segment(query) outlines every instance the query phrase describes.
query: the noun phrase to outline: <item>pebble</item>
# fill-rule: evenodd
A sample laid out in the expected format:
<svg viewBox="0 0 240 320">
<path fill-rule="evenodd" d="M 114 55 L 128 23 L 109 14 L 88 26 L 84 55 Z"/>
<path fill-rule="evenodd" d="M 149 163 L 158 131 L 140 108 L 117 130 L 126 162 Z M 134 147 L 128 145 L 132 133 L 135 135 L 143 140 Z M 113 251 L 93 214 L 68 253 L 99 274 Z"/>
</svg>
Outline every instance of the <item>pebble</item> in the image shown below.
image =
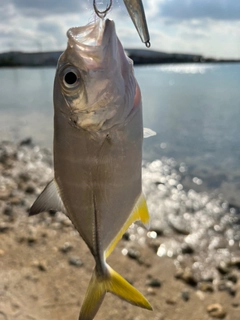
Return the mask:
<svg viewBox="0 0 240 320">
<path fill-rule="evenodd" d="M 83 263 L 79 257 L 70 257 L 68 261 L 70 265 L 77 267 L 81 267 L 83 264 Z"/>
<path fill-rule="evenodd" d="M 31 181 L 31 175 L 27 172 L 20 172 L 18 178 L 19 176 L 19 179 L 25 182 L 29 181 L 30 179 Z"/>
<path fill-rule="evenodd" d="M 129 241 L 130 239 L 130 235 L 128 231 L 124 233 L 122 237 L 123 240 Z"/>
<path fill-rule="evenodd" d="M 44 238 L 48 238 L 49 234 L 50 233 L 45 230 L 41 232 L 41 237 Z"/>
<path fill-rule="evenodd" d="M 225 261 L 221 261 L 217 267 L 218 271 L 222 274 L 224 275 L 230 273 L 230 268 L 229 268 L 227 263 Z"/>
<path fill-rule="evenodd" d="M 8 216 L 12 216 L 13 215 L 13 211 L 12 207 L 7 205 L 4 209 L 3 212 L 4 215 Z"/>
<path fill-rule="evenodd" d="M 218 288 L 219 291 L 227 291 L 231 296 L 235 296 L 236 294 L 236 287 L 235 289 L 234 284 L 230 281 L 223 281 L 219 283 Z"/>
<path fill-rule="evenodd" d="M 202 302 L 205 298 L 205 295 L 202 291 L 198 290 L 196 291 L 196 295 Z"/>
<path fill-rule="evenodd" d="M 5 253 L 5 251 L 1 249 L 0 250 L 0 256 L 3 256 Z"/>
<path fill-rule="evenodd" d="M 240 303 L 235 301 L 232 303 L 232 305 L 234 308 L 238 308 L 240 305 Z"/>
<path fill-rule="evenodd" d="M 66 227 L 73 227 L 72 222 L 68 219 L 63 219 L 65 220 L 61 221 L 62 225 Z"/>
<path fill-rule="evenodd" d="M 183 270 L 184 269 L 179 268 L 176 273 L 175 276 L 175 278 L 183 280 L 184 282 L 192 286 L 196 286 L 197 285 L 197 281 L 194 276 L 191 270 L 192 269 L 186 268 Z"/>
<path fill-rule="evenodd" d="M 16 196 L 14 196 L 9 199 L 8 200 L 9 204 L 14 205 L 23 205 L 24 203 L 24 199 L 20 198 L 22 197 Z"/>
<path fill-rule="evenodd" d="M 156 291 L 152 288 L 150 286 L 147 290 L 147 294 L 153 296 L 157 295 L 156 294 Z"/>
<path fill-rule="evenodd" d="M 207 311 L 211 317 L 222 319 L 225 318 L 226 314 L 226 312 L 222 305 L 217 303 L 213 304 L 211 304 L 207 307 Z"/>
<path fill-rule="evenodd" d="M 30 194 L 34 194 L 36 192 L 36 188 L 35 187 L 32 183 L 30 183 L 26 186 L 25 191 L 26 193 Z"/>
<path fill-rule="evenodd" d="M 4 233 L 8 231 L 10 228 L 11 227 L 7 224 L 3 222 L 1 222 L 0 225 L 0 233 Z"/>
<path fill-rule="evenodd" d="M 171 298 L 168 298 L 165 300 L 168 305 L 175 305 L 177 303 L 176 300 L 175 300 Z"/>
<path fill-rule="evenodd" d="M 61 223 L 57 222 L 53 222 L 50 224 L 52 229 L 61 229 L 62 226 Z"/>
<path fill-rule="evenodd" d="M 32 145 L 32 139 L 33 138 L 29 137 L 25 139 L 24 138 L 21 142 L 20 140 L 20 146 L 28 146 Z"/>
<path fill-rule="evenodd" d="M 151 247 L 155 253 L 157 253 L 159 248 L 161 244 L 160 240 L 158 239 L 148 239 L 148 243 L 149 247 Z"/>
<path fill-rule="evenodd" d="M 140 253 L 137 249 L 133 248 L 129 248 L 128 251 L 127 256 L 132 259 L 137 260 L 139 260 L 140 256 Z"/>
<path fill-rule="evenodd" d="M 33 266 L 38 268 L 39 270 L 44 272 L 47 271 L 47 267 L 46 262 L 42 261 L 37 261 L 37 260 L 32 263 Z"/>
<path fill-rule="evenodd" d="M 29 236 L 27 239 L 27 241 L 29 245 L 30 246 L 34 245 L 38 240 L 39 239 L 35 236 Z"/>
<path fill-rule="evenodd" d="M 141 258 L 141 253 L 136 248 L 132 247 L 128 249 L 127 250 L 127 256 L 132 259 L 137 261 L 140 265 L 145 264 L 148 268 L 150 265 Z"/>
<path fill-rule="evenodd" d="M 161 281 L 159 279 L 155 278 L 150 278 L 152 279 L 148 279 L 146 282 L 146 284 L 147 286 L 156 288 L 159 287 L 157 288 L 161 287 Z"/>
<path fill-rule="evenodd" d="M 238 280 L 238 276 L 235 274 L 229 274 L 226 278 L 227 280 L 232 282 L 236 284 Z"/>
<path fill-rule="evenodd" d="M 189 291 L 185 290 L 181 292 L 181 296 L 184 301 L 188 301 L 190 299 L 190 295 Z"/>
<path fill-rule="evenodd" d="M 185 254 L 192 254 L 194 253 L 194 249 L 188 244 L 184 242 L 183 244 L 182 242 L 181 249 L 182 253 Z"/>
<path fill-rule="evenodd" d="M 31 273 L 27 273 L 25 276 L 25 279 L 30 281 L 35 282 L 39 281 L 39 277 Z"/>
<path fill-rule="evenodd" d="M 159 236 L 163 235 L 163 231 L 160 226 L 156 226 L 151 229 L 151 230 L 155 232 L 156 232 L 157 236 Z"/>
<path fill-rule="evenodd" d="M 73 249 L 73 247 L 69 242 L 65 242 L 64 245 L 59 248 L 59 250 L 63 253 L 67 253 Z"/>
<path fill-rule="evenodd" d="M 0 200 L 8 200 L 8 198 L 9 198 L 11 194 L 11 190 L 6 188 L 7 189 L 3 188 L 1 189 L 0 190 Z"/>
<path fill-rule="evenodd" d="M 212 284 L 213 283 L 205 282 L 199 282 L 197 286 L 199 287 L 197 288 L 203 292 L 214 292 L 214 288 Z"/>
<path fill-rule="evenodd" d="M 230 287 L 228 288 L 228 292 L 231 296 L 235 297 L 237 292 L 237 289 L 234 287 Z"/>
<path fill-rule="evenodd" d="M 230 266 L 236 267 L 240 269 L 240 257 L 236 257 L 232 258 L 231 263 L 230 261 Z"/>
</svg>

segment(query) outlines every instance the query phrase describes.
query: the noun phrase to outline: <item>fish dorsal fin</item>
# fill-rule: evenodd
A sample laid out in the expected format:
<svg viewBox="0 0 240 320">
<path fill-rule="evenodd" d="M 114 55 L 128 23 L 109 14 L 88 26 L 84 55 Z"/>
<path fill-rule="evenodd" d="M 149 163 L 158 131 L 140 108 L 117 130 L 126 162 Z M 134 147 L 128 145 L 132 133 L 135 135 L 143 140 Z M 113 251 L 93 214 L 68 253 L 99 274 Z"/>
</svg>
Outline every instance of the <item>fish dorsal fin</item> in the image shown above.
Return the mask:
<svg viewBox="0 0 240 320">
<path fill-rule="evenodd" d="M 148 138 L 156 135 L 157 133 L 151 129 L 149 128 L 144 128 L 143 130 L 143 134 L 144 138 Z"/>
<path fill-rule="evenodd" d="M 66 212 L 65 208 L 59 193 L 57 185 L 54 179 L 45 187 L 45 188 L 35 201 L 30 209 L 29 214 L 29 216 L 35 215 L 39 213 L 51 210 L 58 211 L 60 211 L 64 213 Z"/>
<path fill-rule="evenodd" d="M 117 235 L 110 244 L 105 252 L 105 257 L 107 258 L 111 253 L 120 239 L 121 239 L 123 235 L 127 230 L 131 224 L 135 222 L 137 220 L 141 220 L 146 225 L 149 221 L 149 215 L 145 198 L 143 194 L 141 194 L 136 203 L 129 217 Z"/>
</svg>

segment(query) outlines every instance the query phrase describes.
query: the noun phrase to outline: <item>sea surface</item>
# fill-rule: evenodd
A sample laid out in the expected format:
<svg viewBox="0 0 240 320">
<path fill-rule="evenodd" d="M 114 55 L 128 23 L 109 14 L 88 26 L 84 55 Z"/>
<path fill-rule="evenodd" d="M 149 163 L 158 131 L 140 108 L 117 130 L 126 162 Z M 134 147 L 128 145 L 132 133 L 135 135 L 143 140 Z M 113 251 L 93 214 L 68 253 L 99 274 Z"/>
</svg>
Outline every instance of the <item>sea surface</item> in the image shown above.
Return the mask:
<svg viewBox="0 0 240 320">
<path fill-rule="evenodd" d="M 144 160 L 151 161 L 163 157 L 174 158 L 182 172 L 188 172 L 181 181 L 186 188 L 201 191 L 208 191 L 217 194 L 222 193 L 232 205 L 240 206 L 240 89 L 240 64 L 171 64 L 169 65 L 139 66 L 134 69 L 141 88 L 143 101 L 144 126 L 155 131 L 158 135 L 144 140 Z M 55 68 L 2 68 L 0 72 L 1 85 L 0 90 L 0 139 L 18 141 L 31 137 L 35 143 L 52 148 L 53 132 L 53 106 L 52 99 Z"/>
</svg>

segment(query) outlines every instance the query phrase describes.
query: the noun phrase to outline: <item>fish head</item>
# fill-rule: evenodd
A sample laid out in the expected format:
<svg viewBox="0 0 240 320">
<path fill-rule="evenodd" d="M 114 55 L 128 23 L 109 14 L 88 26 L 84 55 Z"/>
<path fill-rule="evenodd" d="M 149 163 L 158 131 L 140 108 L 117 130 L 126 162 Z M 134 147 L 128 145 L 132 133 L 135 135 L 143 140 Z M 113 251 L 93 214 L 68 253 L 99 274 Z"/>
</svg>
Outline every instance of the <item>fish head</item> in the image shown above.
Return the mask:
<svg viewBox="0 0 240 320">
<path fill-rule="evenodd" d="M 83 27 L 72 28 L 67 32 L 68 40 L 68 45 L 66 50 L 61 56 L 59 60 L 55 78 L 54 93 L 54 98 L 55 112 L 60 111 L 66 116 L 70 123 L 76 127 L 91 131 L 95 131 L 106 130 L 117 124 L 124 122 L 133 109 L 137 85 L 134 75 L 132 59 L 128 58 L 116 34 L 115 25 L 113 21 L 108 19 L 106 20 L 99 19 L 96 21 Z"/>
</svg>

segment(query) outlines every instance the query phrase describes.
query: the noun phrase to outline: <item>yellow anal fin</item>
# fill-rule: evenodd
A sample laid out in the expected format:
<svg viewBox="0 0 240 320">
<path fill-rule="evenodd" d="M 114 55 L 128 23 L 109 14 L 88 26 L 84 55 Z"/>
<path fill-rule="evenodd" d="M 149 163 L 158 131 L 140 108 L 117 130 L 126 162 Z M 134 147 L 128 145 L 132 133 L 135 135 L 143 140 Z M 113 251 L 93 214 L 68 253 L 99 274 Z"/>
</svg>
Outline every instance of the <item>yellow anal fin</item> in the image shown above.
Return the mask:
<svg viewBox="0 0 240 320">
<path fill-rule="evenodd" d="M 107 258 L 111 253 L 120 239 L 121 239 L 123 235 L 127 230 L 131 224 L 138 220 L 140 220 L 145 224 L 149 222 L 149 215 L 145 198 L 143 194 L 141 194 L 136 203 L 129 217 L 117 235 L 110 244 L 106 251 L 105 252 L 105 257 Z"/>
<path fill-rule="evenodd" d="M 106 292 L 110 292 L 114 294 L 124 300 L 134 305 L 150 310 L 153 310 L 150 304 L 144 296 L 135 288 L 111 268 L 107 265 L 108 272 L 108 276 L 104 278 L 101 278 L 97 276 L 96 272 L 94 272 L 90 281 L 87 291 L 80 313 L 79 320 L 92 320 L 96 314 L 102 302 Z"/>
</svg>

